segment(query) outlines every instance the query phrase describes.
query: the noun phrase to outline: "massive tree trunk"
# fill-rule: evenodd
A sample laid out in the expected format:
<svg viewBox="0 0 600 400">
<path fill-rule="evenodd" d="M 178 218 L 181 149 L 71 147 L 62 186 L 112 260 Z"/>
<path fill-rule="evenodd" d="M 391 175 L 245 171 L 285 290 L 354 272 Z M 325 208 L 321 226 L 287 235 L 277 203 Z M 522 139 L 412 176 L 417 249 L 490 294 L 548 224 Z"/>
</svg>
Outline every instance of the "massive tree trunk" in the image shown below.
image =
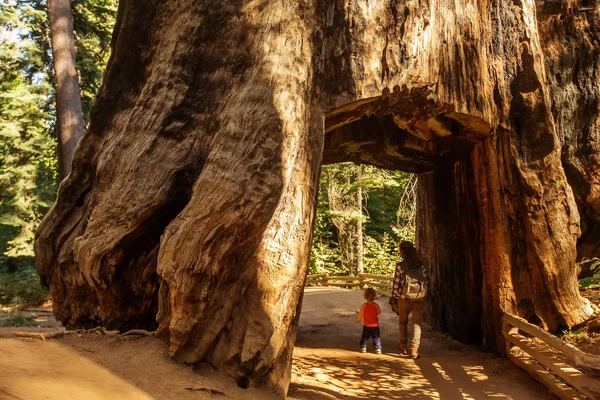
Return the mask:
<svg viewBox="0 0 600 400">
<path fill-rule="evenodd" d="M 38 271 L 53 296 L 57 317 L 68 326 L 102 324 L 123 329 L 134 327 L 158 328 L 175 360 L 192 363 L 204 360 L 234 376 L 241 386 L 265 383 L 284 394 L 288 388 L 291 358 L 307 265 L 320 163 L 348 160 L 419 173 L 418 246 L 432 270 L 432 324 L 466 341 L 480 341 L 501 352 L 500 315 L 505 310 L 519 312 L 552 330 L 582 321 L 592 310 L 577 292 L 576 241 L 579 234 L 579 214 L 561 162 L 561 145 L 545 66 L 548 62 L 540 40 L 533 1 L 474 3 L 467 0 L 423 2 L 369 1 L 213 1 L 181 0 L 164 3 L 126 0 L 120 4 L 112 56 L 88 129 L 74 158 L 72 174 L 60 187 L 57 202 L 41 224 L 36 242 Z M 597 183 L 589 181 L 590 193 L 597 193 Z"/>
<path fill-rule="evenodd" d="M 59 199 L 40 227 L 37 240 L 38 270 L 52 292 L 57 315 L 68 327 L 97 322 L 123 329 L 135 326 L 153 328 L 158 320 L 160 335 L 170 342 L 170 353 L 176 360 L 191 363 L 203 360 L 232 374 L 241 385 L 266 383 L 285 393 L 289 382 L 291 358 L 309 252 L 322 145 L 322 113 L 313 104 L 309 11 L 292 2 L 251 3 L 187 1 L 158 5 L 147 2 L 123 2 L 120 7 L 113 45 L 114 50 L 87 132 L 76 155 L 72 175 L 59 189 Z"/>
<path fill-rule="evenodd" d="M 76 53 L 70 0 L 48 0 L 48 15 L 53 58 L 58 139 L 59 171 L 59 178 L 63 179 L 70 173 L 73 156 L 78 142 L 83 135 L 84 128 L 79 81 L 76 66 Z"/>
<path fill-rule="evenodd" d="M 600 15 L 597 2 L 584 1 L 580 2 L 543 3 L 537 14 L 545 66 L 550 87 L 551 110 L 556 122 L 557 133 L 562 145 L 562 162 L 568 180 L 573 190 L 581 219 L 581 234 L 577 245 L 578 259 L 600 257 L 600 49 Z"/>
<path fill-rule="evenodd" d="M 521 1 L 514 3 L 498 2 L 482 8 L 477 15 L 491 15 L 491 20 L 465 19 L 470 7 L 457 8 L 456 15 L 451 18 L 463 32 L 456 32 L 456 44 L 442 52 L 441 65 L 453 79 L 444 78 L 442 83 L 458 108 L 467 111 L 478 104 L 482 117 L 496 127 L 495 136 L 476 148 L 468 159 L 455 164 L 453 171 L 439 170 L 419 181 L 419 210 L 418 234 L 419 246 L 434 267 L 433 291 L 434 295 L 432 319 L 435 328 L 448 331 L 464 340 L 479 340 L 479 331 L 471 332 L 469 326 L 481 326 L 485 347 L 501 350 L 504 342 L 500 334 L 500 315 L 503 310 L 513 311 L 553 331 L 576 324 L 591 314 L 590 305 L 578 294 L 576 274 L 576 240 L 579 235 L 579 215 L 561 163 L 561 145 L 556 127 L 579 123 L 573 114 L 557 123 L 552 113 L 552 98 L 556 89 L 550 84 L 544 62 L 554 64 L 558 54 L 544 51 L 545 46 L 553 44 L 540 40 L 534 1 Z M 438 223 L 439 219 L 453 221 L 462 227 L 455 235 L 449 235 Z M 457 313 L 456 301 L 465 305 L 467 312 Z M 598 190 L 597 182 L 588 180 L 586 184 Z M 596 108 L 591 119 L 599 118 Z M 598 78 L 589 77 L 598 86 Z M 458 265 L 464 274 L 456 274 Z"/>
</svg>

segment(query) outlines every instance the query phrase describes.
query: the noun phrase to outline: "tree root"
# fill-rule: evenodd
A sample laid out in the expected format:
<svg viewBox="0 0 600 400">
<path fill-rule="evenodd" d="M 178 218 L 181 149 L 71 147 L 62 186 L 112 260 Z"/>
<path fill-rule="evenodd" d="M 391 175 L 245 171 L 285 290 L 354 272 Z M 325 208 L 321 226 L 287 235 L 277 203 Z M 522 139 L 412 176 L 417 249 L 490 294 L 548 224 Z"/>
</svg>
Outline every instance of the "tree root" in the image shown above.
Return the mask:
<svg viewBox="0 0 600 400">
<path fill-rule="evenodd" d="M 79 346 L 72 344 L 71 346 L 75 348 L 76 348 L 92 353 L 94 353 L 94 351 L 90 349 L 80 346 Z"/>
<path fill-rule="evenodd" d="M 216 395 L 214 394 L 221 395 L 227 397 L 228 397 L 224 392 L 218 389 L 202 387 L 197 387 L 189 386 L 184 388 L 187 390 L 194 391 L 204 391 L 208 392 L 212 395 Z"/>
<path fill-rule="evenodd" d="M 138 329 L 134 329 L 121 334 L 121 336 L 139 335 L 151 337 L 154 337 L 156 333 L 156 331 L 150 331 Z"/>
<path fill-rule="evenodd" d="M 22 332 L 15 331 L 11 332 L 11 334 L 16 337 L 37 338 L 39 338 L 46 342 L 46 339 L 53 338 L 58 338 L 68 333 L 66 332 L 52 332 L 48 333 L 34 332 Z"/>
<path fill-rule="evenodd" d="M 84 330 L 79 333 L 90 333 L 95 332 L 101 335 L 110 336 L 115 336 L 119 334 L 119 330 L 105 330 L 107 329 L 101 326 L 99 326 L 88 330 Z"/>
<path fill-rule="evenodd" d="M 65 331 L 44 333 L 42 332 L 26 332 L 14 331 L 10 333 L 15 337 L 32 338 L 38 338 L 44 341 L 51 338 L 58 338 L 70 334 L 79 334 L 77 335 L 95 333 L 102 335 L 109 336 L 115 336 L 119 335 L 119 330 L 106 330 L 103 326 L 99 326 L 91 329 L 82 329 Z M 145 333 L 140 333 L 135 330 L 129 332 L 125 334 L 143 334 Z M 153 332 L 142 331 L 146 332 L 145 336 L 153 336 Z"/>
<path fill-rule="evenodd" d="M 44 333 L 40 332 L 24 332 L 14 331 L 10 333 L 16 337 L 33 338 L 37 338 L 41 339 L 45 342 L 48 338 L 57 338 L 69 334 L 83 334 L 96 333 L 107 336 L 130 336 L 137 335 L 151 337 L 155 336 L 156 331 L 150 331 L 138 329 L 133 329 L 122 334 L 117 330 L 106 330 L 102 325 L 88 330 L 83 329 L 79 330 L 65 331 Z"/>
</svg>

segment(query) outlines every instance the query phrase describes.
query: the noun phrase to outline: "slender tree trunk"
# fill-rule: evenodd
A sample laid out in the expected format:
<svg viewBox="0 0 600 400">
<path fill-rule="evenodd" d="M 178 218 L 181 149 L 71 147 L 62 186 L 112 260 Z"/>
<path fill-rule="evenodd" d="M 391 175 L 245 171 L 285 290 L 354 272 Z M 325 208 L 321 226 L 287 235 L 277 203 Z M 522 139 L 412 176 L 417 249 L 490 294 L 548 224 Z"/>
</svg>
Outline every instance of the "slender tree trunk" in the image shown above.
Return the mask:
<svg viewBox="0 0 600 400">
<path fill-rule="evenodd" d="M 358 170 L 357 181 L 359 184 L 356 195 L 358 216 L 357 217 L 357 231 L 356 254 L 356 271 L 358 275 L 364 272 L 363 261 L 364 250 L 363 237 L 363 200 L 362 187 L 360 186 L 361 174 L 362 167 L 359 167 Z"/>
<path fill-rule="evenodd" d="M 58 141 L 59 169 L 59 176 L 62 181 L 70 172 L 73 156 L 78 142 L 83 135 L 84 127 L 79 81 L 76 66 L 76 53 L 70 0 L 48 0 L 48 15 L 51 40 L 54 72 Z"/>
<path fill-rule="evenodd" d="M 328 203 L 329 209 L 332 215 L 331 220 L 337 231 L 338 244 L 340 249 L 340 262 L 350 276 L 356 269 L 356 243 L 355 226 L 354 221 L 347 215 L 353 212 L 354 202 L 354 197 L 348 198 L 347 191 L 351 182 L 349 175 L 343 170 L 345 182 L 340 184 L 338 174 L 330 174 L 327 187 L 328 195 Z"/>
</svg>

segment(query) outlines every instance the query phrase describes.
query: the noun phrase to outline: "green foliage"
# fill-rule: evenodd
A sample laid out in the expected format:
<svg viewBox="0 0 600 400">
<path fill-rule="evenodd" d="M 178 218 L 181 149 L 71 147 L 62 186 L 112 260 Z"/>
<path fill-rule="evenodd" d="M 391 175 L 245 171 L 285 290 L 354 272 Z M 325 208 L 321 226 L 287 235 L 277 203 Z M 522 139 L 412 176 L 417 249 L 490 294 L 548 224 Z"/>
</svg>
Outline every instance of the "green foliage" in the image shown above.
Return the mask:
<svg viewBox="0 0 600 400">
<path fill-rule="evenodd" d="M 393 275 L 395 270 L 396 263 L 400 261 L 398 250 L 398 243 L 389 232 L 384 232 L 379 240 L 367 235 L 364 236 L 364 271 L 367 273 L 381 275 Z"/>
<path fill-rule="evenodd" d="M 579 289 L 581 290 L 599 288 L 600 286 L 600 277 L 594 276 L 590 277 L 587 277 L 580 280 L 579 281 Z"/>
<path fill-rule="evenodd" d="M 32 318 L 30 317 L 25 317 L 19 314 L 9 316 L 5 319 L 0 320 L 0 327 L 33 327 Z"/>
<path fill-rule="evenodd" d="M 26 302 L 33 303 L 41 301 L 47 295 L 40 286 L 34 270 L 33 251 L 34 233 L 41 219 L 53 202 L 57 186 L 57 145 L 54 135 L 55 120 L 51 46 L 47 16 L 47 0 L 8 0 L 0 4 L 0 303 Z M 86 119 L 98 88 L 108 59 L 109 45 L 116 16 L 117 0 L 85 0 L 80 2 L 74 2 L 73 16 L 77 50 L 77 65 L 80 75 L 84 112 Z"/>
<path fill-rule="evenodd" d="M 47 133 L 53 117 L 44 110 L 51 96 L 51 86 L 39 76 L 31 73 L 32 66 L 39 57 L 39 50 L 31 39 L 20 33 L 24 29 L 18 18 L 20 10 L 3 4 L 0 12 L 3 16 L 2 37 L 0 44 L 0 123 L 0 223 L 0 238 L 10 237 L 0 245 L 7 257 L 33 256 L 33 242 L 34 232 L 39 220 L 51 205 L 56 187 L 56 143 Z"/>
<path fill-rule="evenodd" d="M 584 278 L 579 281 L 579 286 L 580 290 L 591 289 L 596 289 L 600 288 L 600 258 L 593 258 L 591 259 L 584 259 L 580 264 L 584 263 L 588 265 L 589 270 L 593 273 L 593 276 Z"/>
<path fill-rule="evenodd" d="M 115 22 L 118 2 L 114 0 L 84 0 L 72 3 L 73 21 L 77 51 L 76 63 L 80 76 L 80 82 L 82 97 L 82 106 L 84 115 L 87 121 L 98 89 L 101 83 L 103 74 L 110 54 L 110 45 L 112 33 Z"/>
<path fill-rule="evenodd" d="M 323 167 L 319 190 L 313 245 L 311 251 L 310 274 L 323 273 L 327 272 L 331 275 L 346 275 L 355 273 L 357 260 L 352 258 L 362 256 L 364 272 L 387 275 L 392 274 L 399 259 L 398 244 L 400 240 L 414 240 L 414 196 L 416 180 L 414 176 L 403 172 L 381 170 L 370 166 L 359 166 L 349 163 L 341 163 Z M 362 249 L 358 249 L 360 240 L 358 229 L 362 229 Z"/>
<path fill-rule="evenodd" d="M 325 180 L 321 179 L 317 204 L 317 209 L 314 229 L 313 244 L 311 250 L 311 256 L 309 266 L 309 274 L 328 273 L 337 275 L 343 273 L 343 268 L 340 258 L 340 250 L 335 237 L 334 227 L 330 220 L 330 216 L 326 184 Z"/>
<path fill-rule="evenodd" d="M 600 275 L 595 275 L 591 277 L 582 278 L 584 279 L 579 280 L 579 286 L 580 290 L 591 289 L 596 289 L 600 288 Z"/>
<path fill-rule="evenodd" d="M 0 304 L 7 305 L 15 304 L 36 305 L 43 303 L 47 298 L 47 292 L 40 286 L 39 279 L 34 268 L 34 261 L 33 257 L 8 258 L 0 256 Z"/>
</svg>

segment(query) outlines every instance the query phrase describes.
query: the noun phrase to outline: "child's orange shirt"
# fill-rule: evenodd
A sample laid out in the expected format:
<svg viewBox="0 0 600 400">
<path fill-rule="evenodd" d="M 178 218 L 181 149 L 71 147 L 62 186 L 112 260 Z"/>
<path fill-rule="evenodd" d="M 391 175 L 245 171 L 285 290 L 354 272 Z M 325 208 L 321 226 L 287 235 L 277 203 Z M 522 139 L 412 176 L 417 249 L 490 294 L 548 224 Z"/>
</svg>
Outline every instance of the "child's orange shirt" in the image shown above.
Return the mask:
<svg viewBox="0 0 600 400">
<path fill-rule="evenodd" d="M 376 304 L 374 303 L 365 303 L 364 314 L 364 326 L 369 327 L 377 327 L 378 325 L 378 308 Z"/>
</svg>

